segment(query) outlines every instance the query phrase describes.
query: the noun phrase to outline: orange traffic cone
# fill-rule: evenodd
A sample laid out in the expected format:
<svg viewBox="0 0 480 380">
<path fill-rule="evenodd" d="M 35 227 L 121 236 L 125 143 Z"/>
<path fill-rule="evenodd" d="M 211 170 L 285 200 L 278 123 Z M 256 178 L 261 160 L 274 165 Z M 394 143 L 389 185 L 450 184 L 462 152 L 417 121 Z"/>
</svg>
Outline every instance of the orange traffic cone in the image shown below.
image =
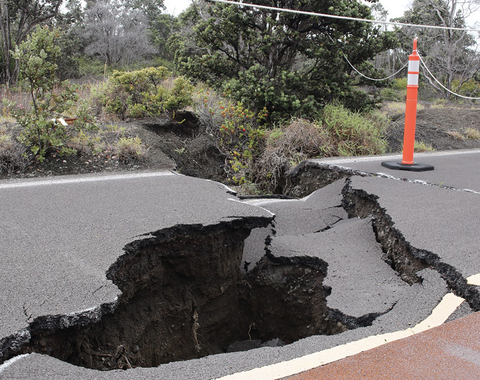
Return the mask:
<svg viewBox="0 0 480 380">
<path fill-rule="evenodd" d="M 415 163 L 413 160 L 415 137 L 416 118 L 417 108 L 418 81 L 419 75 L 420 58 L 417 52 L 417 39 L 415 38 L 413 42 L 413 52 L 409 57 L 406 106 L 405 115 L 404 137 L 403 152 L 403 158 L 401 162 L 394 162 L 392 161 L 382 162 L 381 165 L 390 169 L 417 171 L 426 171 L 435 169 L 431 165 Z"/>
</svg>

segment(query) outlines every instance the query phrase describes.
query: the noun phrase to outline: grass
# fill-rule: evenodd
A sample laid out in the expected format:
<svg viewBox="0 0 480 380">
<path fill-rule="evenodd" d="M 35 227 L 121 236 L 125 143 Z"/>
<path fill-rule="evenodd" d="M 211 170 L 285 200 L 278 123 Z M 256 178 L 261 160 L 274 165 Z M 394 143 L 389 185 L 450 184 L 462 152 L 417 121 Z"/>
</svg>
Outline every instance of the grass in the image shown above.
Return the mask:
<svg viewBox="0 0 480 380">
<path fill-rule="evenodd" d="M 120 161 L 124 163 L 130 163 L 143 160 L 145 156 L 147 151 L 139 137 L 131 137 L 133 138 L 125 137 L 121 137 L 117 143 L 116 142 L 115 151 L 117 154 Z"/>
<path fill-rule="evenodd" d="M 318 157 L 368 155 L 381 154 L 386 152 L 387 143 L 385 139 L 385 131 L 388 125 L 388 119 L 379 112 L 363 114 L 352 112 L 340 105 L 327 105 L 324 109 L 324 114 L 322 120 L 312 121 L 301 119 L 292 119 L 289 123 L 266 132 L 264 149 L 261 156 L 254 165 L 252 178 L 260 189 L 268 193 L 275 193 L 281 182 L 282 176 L 288 168 L 306 159 Z"/>
<path fill-rule="evenodd" d="M 95 108 L 95 104 L 92 100 L 92 90 L 99 84 L 84 83 L 75 89 L 81 100 L 63 114 L 64 117 L 77 117 L 75 125 L 69 126 L 67 131 L 66 140 L 61 143 L 76 154 L 87 157 L 101 155 L 101 154 L 116 155 L 119 161 L 130 164 L 136 160 L 143 160 L 146 150 L 142 141 L 137 137 L 128 136 L 127 128 L 114 125 L 109 125 L 105 123 L 97 124 L 98 120 L 105 118 L 101 111 Z M 20 143 L 17 138 L 22 130 L 13 115 L 17 107 L 27 109 L 31 107 L 30 95 L 19 87 L 14 89 L 5 87 L 0 87 L 1 100 L 0 105 L 0 174 L 9 174 L 13 172 L 23 173 L 35 157 L 30 153 L 30 148 Z M 56 152 L 52 150 L 52 154 L 58 156 Z"/>
<path fill-rule="evenodd" d="M 480 131 L 474 128 L 466 128 L 464 132 L 467 139 L 480 140 Z"/>
<path fill-rule="evenodd" d="M 398 101 L 386 101 L 382 103 L 381 112 L 388 117 L 392 117 L 400 115 L 404 115 L 405 113 L 406 104 L 405 101 L 400 102 Z M 425 105 L 421 103 L 417 103 L 417 111 L 421 111 L 427 107 Z"/>
<path fill-rule="evenodd" d="M 12 134 L 11 131 L 4 126 L 0 127 L 0 173 L 10 173 L 18 171 L 23 173 L 28 163 L 25 153 L 26 149 L 22 144 L 18 143 Z"/>
<path fill-rule="evenodd" d="M 456 131 L 447 131 L 446 133 L 452 137 L 457 140 L 463 141 L 466 140 L 466 137 L 461 134 L 460 132 Z"/>
<path fill-rule="evenodd" d="M 435 151 L 435 149 L 429 144 L 427 144 L 423 142 L 415 141 L 414 146 L 414 151 L 417 152 L 428 152 Z"/>
</svg>

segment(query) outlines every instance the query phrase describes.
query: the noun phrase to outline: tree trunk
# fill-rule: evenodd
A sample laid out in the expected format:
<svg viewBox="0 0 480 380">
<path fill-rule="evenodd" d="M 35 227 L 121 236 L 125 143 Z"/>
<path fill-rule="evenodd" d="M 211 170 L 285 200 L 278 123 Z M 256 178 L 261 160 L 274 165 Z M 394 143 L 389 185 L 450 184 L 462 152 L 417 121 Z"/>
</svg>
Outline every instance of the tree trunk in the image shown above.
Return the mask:
<svg viewBox="0 0 480 380">
<path fill-rule="evenodd" d="M 11 40 L 8 9 L 7 5 L 5 1 L 0 1 L 0 28 L 1 36 L 2 40 L 1 51 L 4 61 L 3 73 L 1 74 L 2 81 L 8 85 L 12 85 L 12 76 L 10 71 L 11 61 Z"/>
</svg>

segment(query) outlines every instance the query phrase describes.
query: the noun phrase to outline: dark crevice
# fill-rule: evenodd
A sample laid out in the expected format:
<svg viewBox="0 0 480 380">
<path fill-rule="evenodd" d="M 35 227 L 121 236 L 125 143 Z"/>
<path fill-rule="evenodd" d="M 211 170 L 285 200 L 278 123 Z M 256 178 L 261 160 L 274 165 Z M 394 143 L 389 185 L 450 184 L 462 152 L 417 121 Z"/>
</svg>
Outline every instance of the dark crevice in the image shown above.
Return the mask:
<svg viewBox="0 0 480 380">
<path fill-rule="evenodd" d="M 338 223 L 341 221 L 345 220 L 344 219 L 339 217 L 336 221 L 317 231 L 315 231 L 315 233 L 319 233 L 327 231 L 331 229 Z"/>
<path fill-rule="evenodd" d="M 422 282 L 422 278 L 417 273 L 421 270 L 427 268 L 428 264 L 422 260 L 414 256 L 410 245 L 405 239 L 402 233 L 393 227 L 393 222 L 384 209 L 379 206 L 377 196 L 369 194 L 362 190 L 355 190 L 350 187 L 350 180 L 347 178 L 345 187 L 342 191 L 343 195 L 343 206 L 350 218 L 355 217 L 363 218 L 371 217 L 373 230 L 377 240 L 380 244 L 384 253 L 383 259 L 397 272 L 404 281 L 410 284 Z"/>
<path fill-rule="evenodd" d="M 343 313 L 337 309 L 329 308 L 329 319 L 339 322 L 343 325 L 349 330 L 358 328 L 371 326 L 375 320 L 377 318 L 388 313 L 395 307 L 396 302 L 389 308 L 383 312 L 374 313 L 370 313 L 357 317 L 350 316 Z"/>
<path fill-rule="evenodd" d="M 343 202 L 344 207 L 350 217 L 358 217 L 363 218 L 371 216 L 373 229 L 377 240 L 380 244 L 385 255 L 384 259 L 394 270 L 398 272 L 403 280 L 411 284 L 423 280 L 417 273 L 423 269 L 429 268 L 437 271 L 446 282 L 448 286 L 456 295 L 465 299 L 474 311 L 480 311 L 480 295 L 476 286 L 468 284 L 464 276 L 452 266 L 441 261 L 440 257 L 432 252 L 412 247 L 399 230 L 393 227 L 394 223 L 386 211 L 379 205 L 377 196 L 358 189 L 352 189 L 350 185 L 351 180 L 347 179 L 343 192 L 344 197 Z"/>
</svg>

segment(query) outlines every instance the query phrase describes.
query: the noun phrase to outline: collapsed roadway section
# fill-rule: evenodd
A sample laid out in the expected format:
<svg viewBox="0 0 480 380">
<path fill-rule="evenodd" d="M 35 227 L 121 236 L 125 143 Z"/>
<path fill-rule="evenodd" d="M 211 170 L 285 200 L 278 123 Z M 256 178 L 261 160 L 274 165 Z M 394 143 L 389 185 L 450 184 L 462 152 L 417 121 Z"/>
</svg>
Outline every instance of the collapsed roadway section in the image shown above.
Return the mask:
<svg viewBox="0 0 480 380">
<path fill-rule="evenodd" d="M 1 292 L 3 305 L 0 373 L 5 376 L 27 376 L 36 367 L 51 378 L 60 378 L 62 373 L 89 378 L 188 378 L 209 379 L 303 355 L 365 337 L 406 328 L 425 319 L 446 293 L 453 292 L 467 301 L 451 318 L 480 309 L 478 288 L 467 281 L 467 277 L 480 273 L 475 228 L 461 222 L 461 218 L 476 219 L 472 212 L 479 201 L 477 194 L 376 176 L 354 169 L 315 164 L 317 169 L 301 172 L 308 180 L 289 179 L 295 191 L 311 193 L 303 198 L 287 200 L 259 199 L 240 202 L 228 189 L 217 183 L 165 173 L 83 179 L 3 184 L 0 190 L 12 203 L 3 216 L 6 265 L 1 276 L 8 279 Z M 36 229 L 37 212 L 51 224 Z M 446 214 L 438 213 L 437 201 L 449 208 Z"/>
</svg>

